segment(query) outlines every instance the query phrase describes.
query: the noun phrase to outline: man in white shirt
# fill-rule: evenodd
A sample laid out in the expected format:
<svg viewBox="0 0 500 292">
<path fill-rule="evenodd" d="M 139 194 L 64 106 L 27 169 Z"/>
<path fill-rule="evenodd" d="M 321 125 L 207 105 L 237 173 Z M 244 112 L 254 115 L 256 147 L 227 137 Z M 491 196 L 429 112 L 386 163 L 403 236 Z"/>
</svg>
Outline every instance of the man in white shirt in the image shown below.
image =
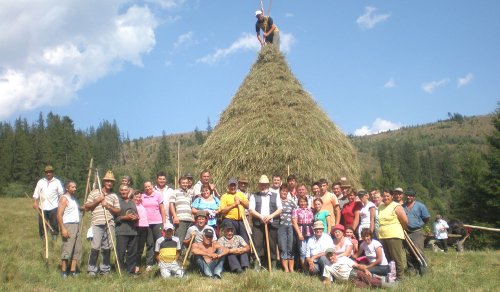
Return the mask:
<svg viewBox="0 0 500 292">
<path fill-rule="evenodd" d="M 37 184 L 33 194 L 33 207 L 35 210 L 40 208 L 46 220 L 50 225 L 52 229 L 52 240 L 56 240 L 59 233 L 57 218 L 57 210 L 60 196 L 65 193 L 60 180 L 54 177 L 54 170 L 51 165 L 47 165 L 44 170 L 45 174 L 45 178 L 40 179 Z M 45 233 L 44 235 L 43 221 L 41 216 L 39 216 L 39 234 L 41 239 L 44 239 Z"/>
<path fill-rule="evenodd" d="M 326 249 L 330 248 L 334 248 L 334 244 L 332 239 L 330 235 L 324 232 L 324 225 L 322 221 L 316 221 L 313 226 L 314 232 L 314 236 L 310 238 L 307 242 L 306 251 L 306 261 L 308 264 L 310 274 L 318 274 L 322 275 L 325 265 L 327 261 L 325 254 Z"/>
<path fill-rule="evenodd" d="M 448 231 L 449 227 L 446 221 L 442 219 L 442 215 L 436 215 L 436 217 L 435 221 L 433 225 L 433 232 L 435 236 L 436 242 L 436 244 L 445 252 L 449 251 L 448 250 L 447 245 Z"/>
<path fill-rule="evenodd" d="M 154 186 L 154 190 L 162 194 L 163 200 L 163 202 L 167 202 L 163 205 L 167 206 L 170 198 L 174 191 L 173 189 L 169 187 L 166 183 L 166 174 L 162 171 L 161 171 L 157 173 L 156 178 L 156 183 L 158 183 Z M 165 206 L 165 222 L 171 222 L 169 208 Z"/>
<path fill-rule="evenodd" d="M 216 184 L 210 183 L 211 176 L 209 170 L 203 170 L 200 174 L 200 179 L 193 187 L 194 191 L 194 195 L 193 200 L 199 196 L 201 195 L 201 189 L 202 185 L 207 184 L 211 187 L 210 188 L 211 192 L 214 197 L 220 198 L 220 196 L 216 188 Z"/>
<path fill-rule="evenodd" d="M 273 268 L 275 268 L 277 256 L 276 252 L 277 240 L 277 235 L 279 227 L 279 216 L 282 210 L 282 203 L 279 195 L 273 192 L 269 188 L 269 180 L 266 175 L 262 175 L 259 180 L 259 189 L 260 191 L 252 195 L 249 202 L 249 212 L 253 218 L 252 239 L 262 263 L 264 258 L 267 254 L 265 232 L 265 226 L 267 223 L 268 229 L 268 238 L 270 249 L 270 256 Z"/>
</svg>

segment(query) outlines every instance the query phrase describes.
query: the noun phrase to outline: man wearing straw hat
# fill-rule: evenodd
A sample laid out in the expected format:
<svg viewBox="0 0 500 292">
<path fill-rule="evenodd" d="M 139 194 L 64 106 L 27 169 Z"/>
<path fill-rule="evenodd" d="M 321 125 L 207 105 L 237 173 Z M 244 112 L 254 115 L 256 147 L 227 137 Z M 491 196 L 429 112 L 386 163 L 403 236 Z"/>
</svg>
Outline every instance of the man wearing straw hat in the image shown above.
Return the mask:
<svg viewBox="0 0 500 292">
<path fill-rule="evenodd" d="M 54 170 L 51 165 L 47 165 L 44 170 L 45 174 L 45 178 L 40 179 L 37 183 L 33 196 L 33 208 L 36 210 L 40 208 L 45 218 L 53 228 L 52 235 L 52 240 L 56 240 L 59 232 L 57 218 L 57 210 L 60 196 L 64 195 L 64 190 L 60 181 L 60 180 L 54 177 Z M 42 217 L 39 214 L 39 234 L 41 239 L 44 239 L 44 229 Z M 41 202 L 41 206 L 39 205 L 38 200 Z"/>
<path fill-rule="evenodd" d="M 277 256 L 276 252 L 277 238 L 277 232 L 279 228 L 279 216 L 282 211 L 282 204 L 278 194 L 270 191 L 269 186 L 270 185 L 268 177 L 266 175 L 262 175 L 259 180 L 259 187 L 260 191 L 251 196 L 249 204 L 249 211 L 253 218 L 252 237 L 258 255 L 262 258 L 266 254 L 268 259 L 271 258 L 272 267 L 275 268 Z M 267 240 L 269 243 L 270 248 L 269 255 L 265 248 Z M 268 229 L 268 238 L 266 238 L 265 230 Z"/>
<path fill-rule="evenodd" d="M 101 193 L 98 188 L 90 193 L 84 206 L 87 211 L 92 211 L 91 220 L 91 226 L 93 235 L 91 243 L 91 249 L 89 257 L 88 270 L 88 276 L 95 277 L 98 271 L 97 264 L 98 257 L 100 251 L 102 254 L 102 261 L 100 265 L 99 270 L 102 275 L 106 275 L 110 273 L 111 265 L 111 256 L 112 240 L 110 236 L 115 233 L 114 226 L 114 217 L 120 214 L 120 206 L 118 197 L 113 191 L 113 186 L 115 179 L 112 171 L 108 170 L 103 178 L 103 187 Z"/>
</svg>

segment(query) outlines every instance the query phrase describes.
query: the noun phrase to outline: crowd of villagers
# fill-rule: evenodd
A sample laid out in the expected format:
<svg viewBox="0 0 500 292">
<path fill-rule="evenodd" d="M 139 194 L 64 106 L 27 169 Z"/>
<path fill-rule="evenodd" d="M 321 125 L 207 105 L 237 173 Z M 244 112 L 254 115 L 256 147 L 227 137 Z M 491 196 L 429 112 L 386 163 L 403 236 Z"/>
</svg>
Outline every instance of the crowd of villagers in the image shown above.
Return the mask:
<svg viewBox="0 0 500 292">
<path fill-rule="evenodd" d="M 63 277 L 78 275 L 78 266 L 82 257 L 81 211 L 91 212 L 91 226 L 85 237 L 91 242 L 86 274 L 91 277 L 110 274 L 112 249 L 116 249 L 117 269 L 129 275 L 157 272 L 163 278 L 184 276 L 185 271 L 198 272 L 205 277 L 221 279 L 223 271 L 239 274 L 251 269 L 263 271 L 281 269 L 287 273 L 299 272 L 317 276 L 326 284 L 350 281 L 358 287 L 383 287 L 400 281 L 412 269 L 423 272 L 405 249 L 404 231 L 412 236 L 416 245 L 423 251 L 422 227 L 430 217 L 424 205 L 415 200 L 416 193 L 411 190 L 404 192 L 402 188 L 366 191 L 362 189 L 355 190 L 344 176 L 330 186 L 326 179 L 321 179 L 310 186 L 298 183 L 296 176 L 290 174 L 284 182 L 280 175 L 272 175 L 271 180 L 264 174 L 258 180 L 257 192 L 249 193 L 249 181 L 247 177 L 230 178 L 222 191 L 211 182 L 210 171 L 201 171 L 199 179 L 195 184 L 192 175 L 188 174 L 178 179 L 179 188 L 173 189 L 166 184 L 166 173 L 158 172 L 155 181 L 144 181 L 142 191 L 130 188 L 131 178 L 123 177 L 116 188 L 118 195 L 114 193 L 115 177 L 110 170 L 102 178 L 102 187 L 92 190 L 80 208 L 75 197 L 77 187 L 73 181 L 66 181 L 64 189 L 49 165 L 45 169 L 46 176 L 39 181 L 33 195 L 34 207 L 42 209 L 47 222 L 53 226 L 52 239 L 56 240 L 60 230 L 63 243 L 61 256 Z M 40 237 L 44 240 L 43 220 L 39 220 Z M 143 258 L 145 248 L 145 263 Z"/>
</svg>

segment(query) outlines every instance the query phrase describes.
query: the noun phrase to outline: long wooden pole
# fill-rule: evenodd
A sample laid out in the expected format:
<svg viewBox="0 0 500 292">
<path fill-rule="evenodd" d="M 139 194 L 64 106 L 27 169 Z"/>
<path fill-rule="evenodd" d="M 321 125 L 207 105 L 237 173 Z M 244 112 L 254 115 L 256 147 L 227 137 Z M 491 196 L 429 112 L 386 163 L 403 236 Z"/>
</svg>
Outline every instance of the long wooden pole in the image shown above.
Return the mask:
<svg viewBox="0 0 500 292">
<path fill-rule="evenodd" d="M 487 231 L 500 232 L 500 229 L 496 228 L 483 227 L 479 226 L 470 225 L 464 224 L 464 227 L 469 227 L 467 228 L 482 230 Z"/>
<path fill-rule="evenodd" d="M 44 232 L 45 246 L 45 262 L 48 267 L 49 254 L 48 245 L 48 238 L 46 222 L 45 217 L 43 211 L 43 205 L 42 194 L 39 199 L 39 205 L 42 210 L 41 212 L 43 225 Z"/>
<path fill-rule="evenodd" d="M 415 245 L 414 243 L 405 230 L 403 230 L 404 232 L 405 239 L 407 242 L 410 249 L 417 259 L 421 265 L 427 267 L 428 265 L 425 259 L 419 250 Z"/>
<path fill-rule="evenodd" d="M 192 244 L 196 236 L 192 235 L 191 238 L 189 245 L 183 260 L 182 266 L 184 267 L 191 251 Z"/>
<path fill-rule="evenodd" d="M 266 244 L 267 252 L 268 264 L 269 272 L 272 273 L 272 267 L 271 263 L 270 250 L 269 235 L 267 223 L 264 223 L 265 228 Z"/>
<path fill-rule="evenodd" d="M 117 251 L 116 253 L 116 248 L 113 236 L 110 231 L 110 227 L 107 216 L 106 211 L 106 210 L 103 206 L 104 215 L 106 223 L 107 228 L 108 238 L 111 238 L 111 241 L 115 256 L 116 261 L 118 268 L 118 270 L 120 277 L 122 276 L 120 264 L 118 258 Z M 100 194 L 101 192 L 102 194 L 102 188 L 98 171 L 98 169 L 96 169 L 96 173 L 98 184 Z"/>
<path fill-rule="evenodd" d="M 254 245 L 252 238 L 252 233 L 249 222 L 248 221 L 244 212 L 243 212 L 241 213 L 240 213 L 243 220 L 244 226 L 248 236 L 250 245 L 254 254 L 259 265 L 259 267 L 263 267 L 262 266 L 259 255 L 258 254 Z M 239 205 L 238 210 L 240 212 L 241 212 L 239 208 L 243 206 Z"/>
<path fill-rule="evenodd" d="M 92 170 L 93 162 L 93 158 L 91 158 L 88 170 L 87 180 L 86 183 L 85 194 L 83 204 L 85 204 L 87 200 L 88 196 L 90 192 L 90 178 Z M 85 214 L 85 209 L 83 209 L 81 217 L 82 219 L 80 222 L 80 234 L 81 234 L 83 226 L 83 222 L 82 221 Z"/>
</svg>

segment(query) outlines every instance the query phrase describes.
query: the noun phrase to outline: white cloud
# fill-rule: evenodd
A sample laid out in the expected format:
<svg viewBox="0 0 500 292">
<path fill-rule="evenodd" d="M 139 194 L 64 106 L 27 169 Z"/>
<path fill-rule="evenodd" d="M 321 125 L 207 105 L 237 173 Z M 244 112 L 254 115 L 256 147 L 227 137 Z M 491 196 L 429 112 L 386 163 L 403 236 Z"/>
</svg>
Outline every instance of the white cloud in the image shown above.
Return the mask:
<svg viewBox="0 0 500 292">
<path fill-rule="evenodd" d="M 365 125 L 360 128 L 355 130 L 354 135 L 357 136 L 361 136 L 375 134 L 391 130 L 395 130 L 400 129 L 402 125 L 398 123 L 396 123 L 379 118 L 377 118 L 373 123 L 371 127 Z"/>
<path fill-rule="evenodd" d="M 179 36 L 173 46 L 174 46 L 175 50 L 183 45 L 186 45 L 190 43 L 192 41 L 192 37 L 193 35 L 192 31 L 190 31 L 188 32 L 183 34 Z"/>
<path fill-rule="evenodd" d="M 187 1 L 185 0 L 146 0 L 146 2 L 153 3 L 159 5 L 161 8 L 166 9 L 171 9 L 179 7 Z"/>
<path fill-rule="evenodd" d="M 393 78 L 389 78 L 391 79 L 389 80 L 384 84 L 384 88 L 391 89 L 389 88 L 393 88 L 397 85 L 396 84 Z"/>
<path fill-rule="evenodd" d="M 152 50 L 156 43 L 154 30 L 158 21 L 148 8 L 134 5 L 123 8 L 129 2 L 125 0 L 101 1 L 96 0 L 82 1 L 47 0 L 45 1 L 3 1 L 0 5 L 1 14 L 0 21 L 0 81 L 0 119 L 6 118 L 19 111 L 30 110 L 46 105 L 61 105 L 70 102 L 79 90 L 85 86 L 102 78 L 107 75 L 120 69 L 123 64 L 128 62 L 142 67 L 142 56 Z"/>
<path fill-rule="evenodd" d="M 290 18 L 290 17 L 294 17 L 294 13 L 288 12 L 286 14 L 285 12 L 285 17 Z"/>
<path fill-rule="evenodd" d="M 370 29 L 374 27 L 375 25 L 379 23 L 387 20 L 390 16 L 390 14 L 378 14 L 374 12 L 378 9 L 377 8 L 369 6 L 367 6 L 363 15 L 359 16 L 357 20 L 356 21 L 359 27 L 365 29 Z"/>
<path fill-rule="evenodd" d="M 474 75 L 472 73 L 468 73 L 465 77 L 459 78 L 457 81 L 457 87 L 459 88 L 463 86 L 467 85 L 474 79 Z"/>
<path fill-rule="evenodd" d="M 218 49 L 213 53 L 197 59 L 197 63 L 198 62 L 204 63 L 212 65 L 216 63 L 230 55 L 234 54 L 240 51 L 245 51 L 249 50 L 258 51 L 260 48 L 260 44 L 254 34 L 244 33 L 228 47 L 223 49 Z M 289 52 L 293 43 L 295 42 L 294 35 L 280 32 L 280 49 L 284 52 Z"/>
<path fill-rule="evenodd" d="M 421 87 L 422 90 L 428 93 L 432 93 L 437 88 L 444 85 L 449 82 L 449 78 L 444 78 L 444 79 L 437 81 L 433 81 L 425 83 L 422 84 Z"/>
</svg>

